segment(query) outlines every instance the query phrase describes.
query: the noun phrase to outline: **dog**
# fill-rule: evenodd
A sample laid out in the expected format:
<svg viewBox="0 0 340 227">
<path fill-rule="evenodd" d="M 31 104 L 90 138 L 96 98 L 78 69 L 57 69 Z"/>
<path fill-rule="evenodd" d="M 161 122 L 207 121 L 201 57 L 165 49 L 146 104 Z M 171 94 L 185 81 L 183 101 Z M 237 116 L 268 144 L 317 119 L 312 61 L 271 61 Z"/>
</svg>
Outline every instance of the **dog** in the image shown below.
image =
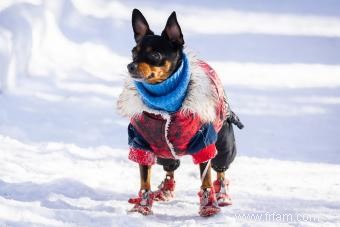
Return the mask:
<svg viewBox="0 0 340 227">
<path fill-rule="evenodd" d="M 184 38 L 175 11 L 171 14 L 161 35 L 155 35 L 144 16 L 137 8 L 132 11 L 132 26 L 136 45 L 132 50 L 132 62 L 127 65 L 129 76 L 125 82 L 123 90 L 118 99 L 117 103 L 118 113 L 131 119 L 128 128 L 129 144 L 130 148 L 129 159 L 139 164 L 140 174 L 140 189 L 137 197 L 128 199 L 134 205 L 131 211 L 146 215 L 153 214 L 152 205 L 154 201 L 168 201 L 174 197 L 174 190 L 176 185 L 174 172 L 180 165 L 180 157 L 184 155 L 191 155 L 195 164 L 200 164 L 201 187 L 198 194 L 200 203 L 199 214 L 204 217 L 215 215 L 220 212 L 220 207 L 233 204 L 228 191 L 229 180 L 225 176 L 225 172 L 233 161 L 236 154 L 235 138 L 232 123 L 242 128 L 243 126 L 236 115 L 230 110 L 223 87 L 215 71 L 205 62 L 197 59 L 184 51 Z M 165 178 L 156 191 L 151 191 L 150 181 L 151 177 L 151 166 L 156 163 L 164 166 Z M 217 172 L 217 178 L 213 183 L 211 177 L 211 167 Z"/>
</svg>

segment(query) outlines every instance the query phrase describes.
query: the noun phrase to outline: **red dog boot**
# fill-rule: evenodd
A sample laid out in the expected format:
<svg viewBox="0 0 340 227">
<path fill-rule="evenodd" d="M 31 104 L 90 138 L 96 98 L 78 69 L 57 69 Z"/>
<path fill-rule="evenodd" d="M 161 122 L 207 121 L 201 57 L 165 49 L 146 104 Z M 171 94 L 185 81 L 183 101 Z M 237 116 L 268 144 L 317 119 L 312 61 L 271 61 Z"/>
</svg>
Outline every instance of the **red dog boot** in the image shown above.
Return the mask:
<svg viewBox="0 0 340 227">
<path fill-rule="evenodd" d="M 148 215 L 153 214 L 152 207 L 154 195 L 153 194 L 150 190 L 148 191 L 144 190 L 140 190 L 137 198 L 131 198 L 127 201 L 130 203 L 136 205 L 129 211 L 132 212 L 136 212 L 140 213 L 144 215 Z"/>
<path fill-rule="evenodd" d="M 201 189 L 201 190 L 198 194 L 198 195 L 200 198 L 200 208 L 199 212 L 200 216 L 205 217 L 211 216 L 216 214 L 220 212 L 220 208 L 218 206 L 217 201 L 215 196 L 215 192 L 213 188 L 208 188 L 206 189 Z"/>
<path fill-rule="evenodd" d="M 225 179 L 218 179 L 213 183 L 216 196 L 217 202 L 219 206 L 224 207 L 222 206 L 227 206 L 232 205 L 232 203 L 230 195 L 228 193 L 229 180 Z"/>
<path fill-rule="evenodd" d="M 154 193 L 154 201 L 167 201 L 171 200 L 174 196 L 174 191 L 176 183 L 172 177 L 168 176 L 166 176 L 165 180 L 158 186 L 158 190 L 155 192 Z"/>
</svg>

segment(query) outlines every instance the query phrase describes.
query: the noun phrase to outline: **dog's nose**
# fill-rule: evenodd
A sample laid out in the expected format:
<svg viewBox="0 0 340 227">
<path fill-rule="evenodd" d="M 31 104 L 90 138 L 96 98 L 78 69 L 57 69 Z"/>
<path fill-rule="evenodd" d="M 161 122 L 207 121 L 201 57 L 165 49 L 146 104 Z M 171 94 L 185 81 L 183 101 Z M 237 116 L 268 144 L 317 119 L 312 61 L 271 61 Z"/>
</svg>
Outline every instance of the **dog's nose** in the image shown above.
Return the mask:
<svg viewBox="0 0 340 227">
<path fill-rule="evenodd" d="M 130 73 L 135 73 L 137 69 L 137 63 L 131 62 L 131 63 L 127 65 L 127 68 Z"/>
</svg>

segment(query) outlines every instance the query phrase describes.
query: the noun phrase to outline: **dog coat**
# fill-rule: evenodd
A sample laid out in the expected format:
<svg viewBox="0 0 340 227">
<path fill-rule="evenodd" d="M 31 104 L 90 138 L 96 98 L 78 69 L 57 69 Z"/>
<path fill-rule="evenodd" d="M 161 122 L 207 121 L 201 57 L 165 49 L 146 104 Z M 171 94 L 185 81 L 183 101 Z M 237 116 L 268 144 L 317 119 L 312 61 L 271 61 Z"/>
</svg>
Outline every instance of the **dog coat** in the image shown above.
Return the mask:
<svg viewBox="0 0 340 227">
<path fill-rule="evenodd" d="M 190 69 L 189 76 L 190 76 L 185 96 L 181 103 L 179 109 L 173 112 L 167 111 L 159 107 L 153 107 L 143 100 L 135 82 L 131 78 L 127 78 L 124 85 L 123 90 L 118 99 L 117 104 L 118 111 L 122 116 L 126 116 L 130 118 L 130 123 L 128 127 L 128 141 L 130 148 L 129 159 L 143 165 L 150 165 L 154 164 L 157 157 L 172 159 L 178 159 L 184 155 L 191 155 L 195 164 L 205 162 L 213 158 L 216 154 L 216 150 L 215 143 L 217 139 L 217 135 L 228 115 L 228 106 L 222 84 L 214 70 L 205 62 L 188 56 L 188 61 Z"/>
</svg>

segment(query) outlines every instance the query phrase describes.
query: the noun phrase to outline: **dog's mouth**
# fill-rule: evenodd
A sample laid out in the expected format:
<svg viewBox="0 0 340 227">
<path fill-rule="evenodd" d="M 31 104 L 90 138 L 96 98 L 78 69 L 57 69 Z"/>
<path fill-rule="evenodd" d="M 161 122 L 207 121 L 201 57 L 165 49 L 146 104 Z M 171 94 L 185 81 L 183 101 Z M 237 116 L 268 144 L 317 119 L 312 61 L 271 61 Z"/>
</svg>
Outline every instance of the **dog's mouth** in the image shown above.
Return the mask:
<svg viewBox="0 0 340 227">
<path fill-rule="evenodd" d="M 135 73 L 130 73 L 131 78 L 136 81 L 140 82 L 144 81 L 142 82 L 148 82 L 148 81 L 153 79 L 155 76 L 155 75 L 153 72 L 151 73 L 147 76 L 145 76 L 145 77 Z"/>
<path fill-rule="evenodd" d="M 134 80 L 139 81 L 143 81 L 144 79 L 141 75 L 134 73 L 129 73 L 131 78 Z"/>
<path fill-rule="evenodd" d="M 136 79 L 142 79 L 142 77 L 140 75 L 136 74 L 134 74 L 130 73 L 131 78 Z"/>
</svg>

